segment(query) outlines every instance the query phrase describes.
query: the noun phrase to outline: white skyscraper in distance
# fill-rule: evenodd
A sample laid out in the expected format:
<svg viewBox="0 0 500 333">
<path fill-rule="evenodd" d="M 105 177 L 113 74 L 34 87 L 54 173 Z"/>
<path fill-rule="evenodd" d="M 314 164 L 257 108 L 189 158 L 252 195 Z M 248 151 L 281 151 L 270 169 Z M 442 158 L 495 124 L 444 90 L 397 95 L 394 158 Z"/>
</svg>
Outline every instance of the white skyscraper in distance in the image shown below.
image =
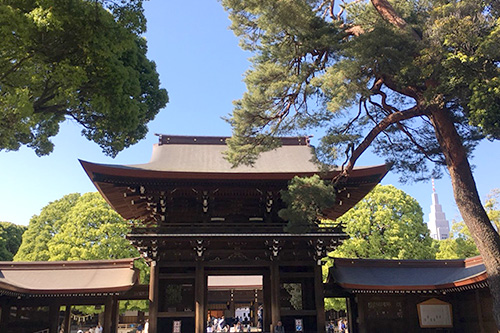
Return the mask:
<svg viewBox="0 0 500 333">
<path fill-rule="evenodd" d="M 431 209 L 429 217 L 428 227 L 430 231 L 430 236 L 434 239 L 438 240 L 442 240 L 446 239 L 450 237 L 449 223 L 445 216 L 445 214 L 442 210 L 442 206 L 440 205 L 438 200 L 438 196 L 435 189 L 434 179 L 432 179 L 432 200 Z"/>
</svg>

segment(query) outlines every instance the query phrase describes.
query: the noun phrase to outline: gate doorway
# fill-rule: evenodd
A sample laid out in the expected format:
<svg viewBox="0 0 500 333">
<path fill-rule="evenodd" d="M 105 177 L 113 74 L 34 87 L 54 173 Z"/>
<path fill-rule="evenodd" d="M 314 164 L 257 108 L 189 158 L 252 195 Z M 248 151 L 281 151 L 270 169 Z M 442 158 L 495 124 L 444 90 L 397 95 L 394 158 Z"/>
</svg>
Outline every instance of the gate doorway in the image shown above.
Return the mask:
<svg viewBox="0 0 500 333">
<path fill-rule="evenodd" d="M 263 275 L 208 275 L 207 278 L 207 332 L 214 332 L 227 331 L 232 332 L 262 332 L 264 309 Z"/>
</svg>

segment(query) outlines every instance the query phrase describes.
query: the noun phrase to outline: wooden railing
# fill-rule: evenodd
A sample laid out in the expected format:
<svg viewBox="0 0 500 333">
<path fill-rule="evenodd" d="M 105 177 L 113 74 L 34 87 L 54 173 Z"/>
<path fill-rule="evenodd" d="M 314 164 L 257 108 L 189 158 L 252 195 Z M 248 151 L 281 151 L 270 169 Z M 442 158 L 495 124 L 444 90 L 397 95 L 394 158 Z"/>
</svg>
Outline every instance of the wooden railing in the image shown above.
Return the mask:
<svg viewBox="0 0 500 333">
<path fill-rule="evenodd" d="M 252 222 L 218 222 L 211 221 L 209 222 L 178 222 L 174 223 L 170 222 L 162 224 L 157 227 L 142 227 L 133 229 L 133 233 L 146 233 L 169 234 L 247 234 L 258 234 L 281 233 L 285 232 L 286 223 L 280 222 L 267 223 L 262 221 Z M 342 231 L 338 226 L 330 227 L 321 227 L 316 225 L 311 228 L 309 233 L 341 233 Z"/>
</svg>

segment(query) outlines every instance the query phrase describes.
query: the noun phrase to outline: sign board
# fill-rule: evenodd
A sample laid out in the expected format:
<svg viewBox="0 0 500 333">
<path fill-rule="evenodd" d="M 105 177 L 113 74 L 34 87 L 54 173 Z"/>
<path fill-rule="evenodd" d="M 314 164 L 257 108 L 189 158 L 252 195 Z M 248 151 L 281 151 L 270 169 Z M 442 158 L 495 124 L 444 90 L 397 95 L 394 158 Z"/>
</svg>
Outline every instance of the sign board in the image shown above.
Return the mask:
<svg viewBox="0 0 500 333">
<path fill-rule="evenodd" d="M 173 322 L 173 331 L 171 332 L 176 333 L 181 333 L 181 320 L 176 320 L 174 321 Z"/>
<path fill-rule="evenodd" d="M 417 308 L 418 312 L 420 327 L 423 328 L 449 328 L 453 327 L 452 312 L 452 308 L 451 304 L 440 300 L 435 298 L 433 298 L 424 302 L 417 304 Z"/>
<path fill-rule="evenodd" d="M 304 331 L 303 324 L 303 320 L 301 319 L 295 319 L 295 331 L 298 332 L 302 332 Z"/>
</svg>

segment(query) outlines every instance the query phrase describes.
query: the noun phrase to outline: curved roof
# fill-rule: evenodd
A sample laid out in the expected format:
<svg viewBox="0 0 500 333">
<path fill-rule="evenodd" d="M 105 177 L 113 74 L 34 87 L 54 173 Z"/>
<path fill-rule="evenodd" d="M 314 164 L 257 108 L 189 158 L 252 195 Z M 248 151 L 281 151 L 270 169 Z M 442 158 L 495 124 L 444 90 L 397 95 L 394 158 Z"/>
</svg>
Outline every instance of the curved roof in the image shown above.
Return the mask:
<svg viewBox="0 0 500 333">
<path fill-rule="evenodd" d="M 223 152 L 227 149 L 226 142 L 227 137 L 173 136 L 161 135 L 158 144 L 154 144 L 152 157 L 149 163 L 132 165 L 120 165 L 98 164 L 84 161 L 80 161 L 83 167 L 92 181 L 111 206 L 126 219 L 134 219 L 145 214 L 130 205 L 130 201 L 124 194 L 131 183 L 138 184 L 142 182 L 157 183 L 163 181 L 169 181 L 208 180 L 212 181 L 225 180 L 239 180 L 243 181 L 270 180 L 288 181 L 295 176 L 308 176 L 319 174 L 326 179 L 330 179 L 341 172 L 337 169 L 323 173 L 319 165 L 315 161 L 314 149 L 309 144 L 308 137 L 281 138 L 283 146 L 261 154 L 253 166 L 243 166 L 233 167 L 224 157 Z M 334 219 L 340 216 L 362 199 L 385 175 L 389 171 L 389 166 L 384 164 L 370 167 L 360 167 L 354 168 L 337 196 L 337 206 L 325 212 L 329 218 Z"/>
<path fill-rule="evenodd" d="M 86 293 L 113 293 L 126 291 L 132 288 L 139 280 L 139 272 L 133 265 L 135 258 L 130 259 L 81 261 L 34 262 L 0 262 L 0 293 L 10 293 L 34 295 L 42 295 Z"/>
<path fill-rule="evenodd" d="M 295 175 L 310 175 L 322 173 L 320 165 L 316 161 L 314 148 L 309 145 L 308 137 L 293 137 L 281 138 L 282 146 L 273 150 L 261 153 L 253 165 L 242 165 L 234 167 L 225 158 L 224 153 L 227 149 L 226 142 L 227 137 L 166 136 L 162 135 L 158 144 L 153 145 L 153 150 L 151 159 L 148 163 L 131 165 L 96 164 L 84 161 L 80 162 L 88 173 L 106 173 L 111 175 L 144 178 L 173 178 L 196 179 L 200 178 L 219 179 L 291 179 Z M 387 172 L 387 165 L 378 165 L 380 166 L 355 168 L 353 172 L 355 175 L 362 174 L 372 174 L 376 172 Z M 329 176 L 337 174 L 340 170 L 336 169 L 325 173 Z"/>
<path fill-rule="evenodd" d="M 310 173 L 319 172 L 319 167 L 314 161 L 313 147 L 309 146 L 307 138 L 286 138 L 286 144 L 278 149 L 262 153 L 253 165 L 241 165 L 234 168 L 224 157 L 224 153 L 227 149 L 225 142 L 227 138 L 221 137 L 205 137 L 161 136 L 159 144 L 154 145 L 151 159 L 149 163 L 129 166 L 143 170 L 169 172 L 204 173 L 226 173 L 237 174 L 260 173 Z"/>
<path fill-rule="evenodd" d="M 487 275 L 481 256 L 467 259 L 447 260 L 387 260 L 334 258 L 334 266 L 330 269 L 329 278 L 329 284 L 335 283 L 345 289 L 360 291 L 380 292 L 387 291 L 452 291 L 458 288 L 482 282 L 486 283 Z"/>
</svg>

